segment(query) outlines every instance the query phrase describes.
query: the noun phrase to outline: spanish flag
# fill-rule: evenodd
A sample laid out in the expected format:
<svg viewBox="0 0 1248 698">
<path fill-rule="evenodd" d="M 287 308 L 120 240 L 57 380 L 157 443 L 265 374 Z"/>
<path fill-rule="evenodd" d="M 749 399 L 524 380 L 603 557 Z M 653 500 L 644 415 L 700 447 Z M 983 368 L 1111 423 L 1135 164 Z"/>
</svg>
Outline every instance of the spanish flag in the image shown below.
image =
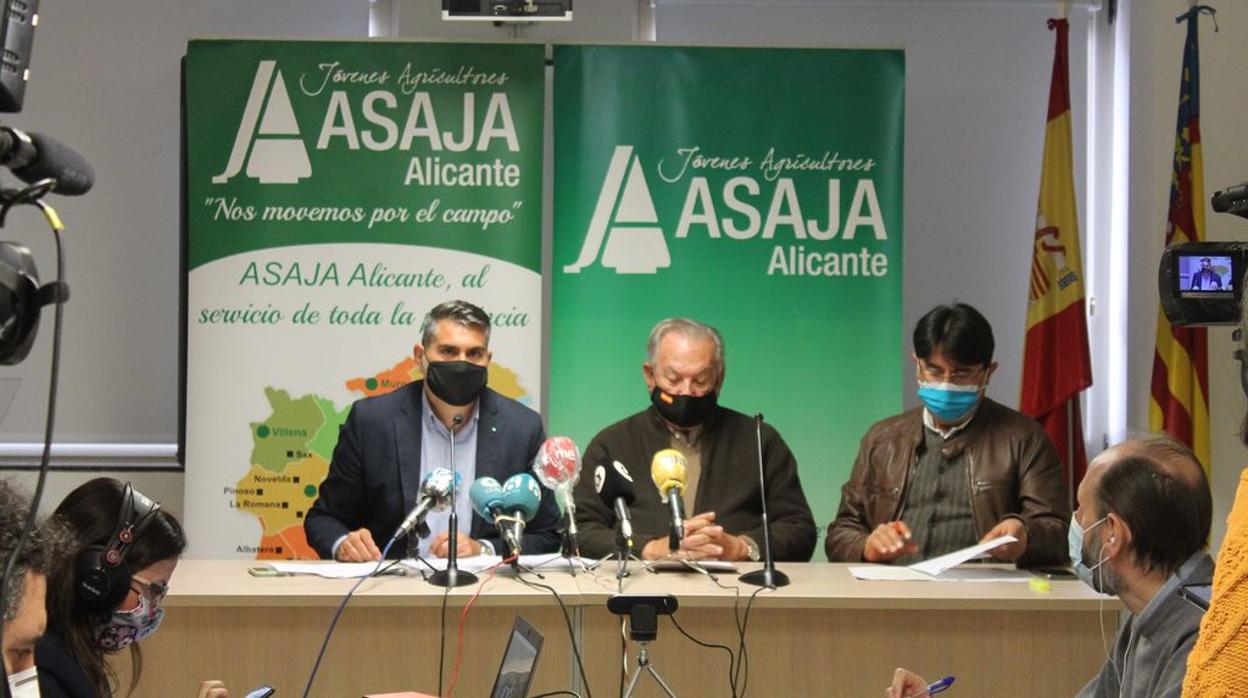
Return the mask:
<svg viewBox="0 0 1248 698">
<path fill-rule="evenodd" d="M 1207 472 L 1210 460 L 1208 394 L 1207 336 L 1205 328 L 1187 327 L 1172 327 L 1159 308 L 1149 412 L 1149 427 L 1155 431 L 1164 431 L 1191 447 Z M 1198 18 L 1203 11 L 1212 14 L 1212 8 L 1195 6 L 1175 20 L 1187 24 L 1165 241 L 1167 245 L 1204 239 L 1204 197 L 1199 122 L 1199 81 Z"/>
<path fill-rule="evenodd" d="M 1092 384 L 1092 379 L 1085 314 L 1085 293 L 1072 163 L 1072 130 L 1068 75 L 1068 21 L 1064 18 L 1049 20 L 1048 28 L 1057 32 L 1050 92 L 1041 179 L 1033 241 L 1033 258 L 1030 275 L 1020 410 L 1042 423 L 1064 464 L 1072 495 L 1087 468 L 1079 406 L 1079 393 Z"/>
</svg>

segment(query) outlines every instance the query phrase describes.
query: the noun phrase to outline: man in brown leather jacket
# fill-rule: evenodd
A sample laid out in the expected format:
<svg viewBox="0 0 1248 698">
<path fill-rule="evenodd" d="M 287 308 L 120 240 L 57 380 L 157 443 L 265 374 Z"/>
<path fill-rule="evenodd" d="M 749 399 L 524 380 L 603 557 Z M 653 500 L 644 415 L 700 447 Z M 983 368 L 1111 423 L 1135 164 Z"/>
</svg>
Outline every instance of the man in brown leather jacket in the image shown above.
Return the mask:
<svg viewBox="0 0 1248 698">
<path fill-rule="evenodd" d="M 908 563 L 944 554 L 1000 535 L 1013 535 L 1019 541 L 993 549 L 994 557 L 1024 566 L 1065 563 L 1067 530 L 1071 514 L 1069 492 L 1058 457 L 1045 432 L 1035 420 L 986 398 L 983 393 L 997 365 L 993 360 L 994 339 L 988 321 L 970 305 L 960 303 L 935 308 L 919 320 L 914 332 L 914 357 L 918 370 L 919 396 L 925 405 L 874 424 L 863 439 L 849 480 L 844 486 L 837 518 L 829 527 L 825 547 L 828 560 Z"/>
</svg>

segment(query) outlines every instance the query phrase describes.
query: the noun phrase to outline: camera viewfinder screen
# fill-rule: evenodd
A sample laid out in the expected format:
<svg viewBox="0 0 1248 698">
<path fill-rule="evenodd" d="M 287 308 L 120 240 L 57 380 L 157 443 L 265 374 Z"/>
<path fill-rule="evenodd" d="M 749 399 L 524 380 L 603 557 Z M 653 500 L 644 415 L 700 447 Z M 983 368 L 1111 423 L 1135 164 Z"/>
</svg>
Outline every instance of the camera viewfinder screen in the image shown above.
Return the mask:
<svg viewBox="0 0 1248 698">
<path fill-rule="evenodd" d="M 1234 295 L 1232 263 L 1232 256 L 1191 254 L 1178 256 L 1179 288 L 1180 296 L 1190 298 L 1230 298 Z"/>
</svg>

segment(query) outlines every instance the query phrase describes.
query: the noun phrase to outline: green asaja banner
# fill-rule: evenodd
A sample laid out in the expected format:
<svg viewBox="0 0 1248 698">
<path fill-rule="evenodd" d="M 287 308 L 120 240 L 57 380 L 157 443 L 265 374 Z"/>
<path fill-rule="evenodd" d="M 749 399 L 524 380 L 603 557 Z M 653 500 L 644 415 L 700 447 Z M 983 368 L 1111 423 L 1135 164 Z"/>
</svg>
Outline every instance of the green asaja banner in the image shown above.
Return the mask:
<svg viewBox="0 0 1248 698">
<path fill-rule="evenodd" d="M 544 47 L 536 45 L 199 40 L 189 43 L 186 66 L 188 159 L 192 175 L 186 211 L 193 228 L 211 225 L 215 233 L 190 239 L 189 267 L 242 251 L 313 242 L 378 242 L 425 245 L 483 253 L 540 271 L 540 250 L 514 231 L 540 227 L 541 151 Z"/>
<path fill-rule="evenodd" d="M 801 478 L 820 526 L 832 520 L 860 438 L 872 422 L 899 411 L 902 304 L 902 190 L 904 102 L 904 53 L 896 50 L 784 50 L 780 49 L 560 46 L 555 49 L 554 114 L 556 168 L 552 295 L 550 429 L 585 444 L 598 430 L 648 405 L 641 373 L 648 331 L 662 317 L 687 316 L 715 325 L 726 337 L 727 375 L 721 403 L 747 413 L 762 412 L 780 431 L 798 458 Z"/>
<path fill-rule="evenodd" d="M 478 304 L 492 316 L 490 387 L 540 410 L 542 280 L 540 276 L 544 79 L 544 47 L 537 45 L 202 40 L 190 42 L 185 63 L 187 332 L 186 517 L 196 532 L 191 553 L 201 556 L 311 557 L 301 524 L 329 465 L 339 430 L 353 400 L 394 390 L 421 376 L 412 354 L 424 313 L 439 302 L 458 297 Z"/>
</svg>

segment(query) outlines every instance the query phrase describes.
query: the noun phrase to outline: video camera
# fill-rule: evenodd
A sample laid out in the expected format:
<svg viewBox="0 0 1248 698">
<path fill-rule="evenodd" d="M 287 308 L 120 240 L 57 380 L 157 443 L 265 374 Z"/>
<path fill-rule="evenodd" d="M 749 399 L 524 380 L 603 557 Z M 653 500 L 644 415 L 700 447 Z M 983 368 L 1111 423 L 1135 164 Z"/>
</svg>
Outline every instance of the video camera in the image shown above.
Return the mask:
<svg viewBox="0 0 1248 698">
<path fill-rule="evenodd" d="M 1159 267 L 1159 289 L 1162 308 L 1171 324 L 1178 326 L 1234 325 L 1240 322 L 1248 262 L 1248 242 L 1188 242 L 1168 246 L 1163 252 Z M 1248 218 L 1248 182 L 1214 193 L 1210 200 L 1214 211 Z"/>
</svg>

